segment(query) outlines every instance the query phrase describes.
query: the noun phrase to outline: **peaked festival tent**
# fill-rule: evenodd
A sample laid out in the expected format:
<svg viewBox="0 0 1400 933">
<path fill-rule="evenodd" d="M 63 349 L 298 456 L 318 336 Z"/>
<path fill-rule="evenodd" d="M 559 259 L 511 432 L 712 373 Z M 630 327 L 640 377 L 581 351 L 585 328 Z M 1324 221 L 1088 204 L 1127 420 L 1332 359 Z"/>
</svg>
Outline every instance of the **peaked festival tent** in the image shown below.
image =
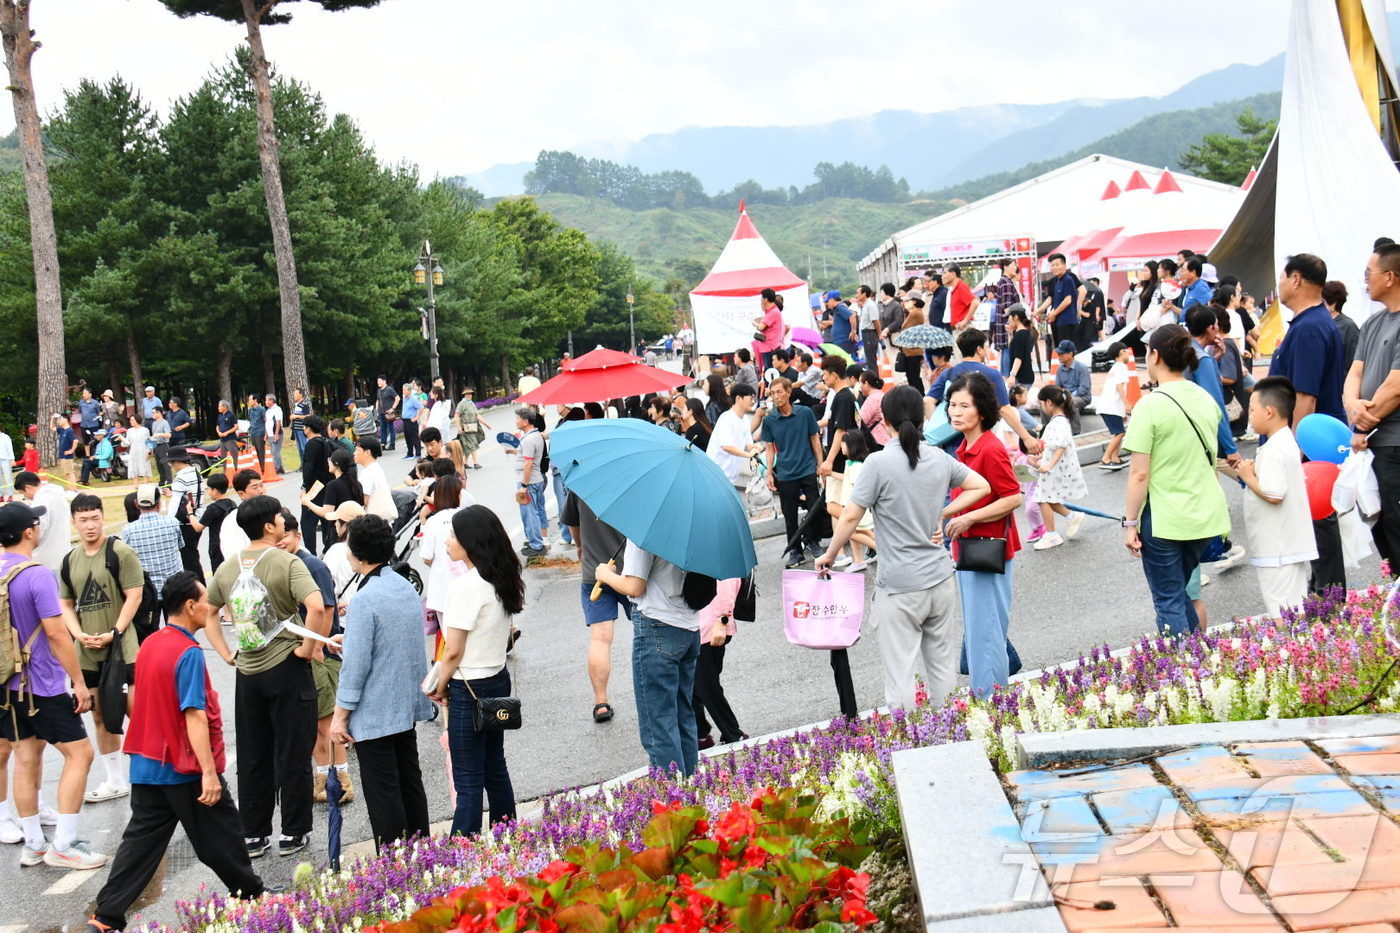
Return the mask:
<svg viewBox="0 0 1400 933">
<path fill-rule="evenodd" d="M 1289 31 L 1279 125 L 1265 160 L 1248 182 L 1244 204 L 1209 253 L 1212 263 L 1239 276 L 1247 290 L 1261 296 L 1273 292 L 1287 254 L 1312 252 L 1327 261 L 1330 277 L 1344 281 L 1355 298 L 1347 303 L 1345 312 L 1362 319 L 1370 312 L 1361 274 L 1377 236 L 1400 237 L 1400 175 L 1395 164 L 1396 97 L 1384 0 L 1293 0 Z M 1260 323 L 1265 350 L 1282 335 L 1282 322 L 1272 308 Z"/>
<path fill-rule="evenodd" d="M 757 230 L 741 201 L 738 221 L 731 237 L 711 271 L 689 294 L 695 326 L 697 352 L 711 354 L 730 353 L 753 342 L 753 319 L 762 315 L 759 297 L 764 288 L 771 288 L 784 300 L 784 321 L 791 327 L 813 327 L 813 317 L 809 306 L 807 283 L 785 267 Z"/>
</svg>

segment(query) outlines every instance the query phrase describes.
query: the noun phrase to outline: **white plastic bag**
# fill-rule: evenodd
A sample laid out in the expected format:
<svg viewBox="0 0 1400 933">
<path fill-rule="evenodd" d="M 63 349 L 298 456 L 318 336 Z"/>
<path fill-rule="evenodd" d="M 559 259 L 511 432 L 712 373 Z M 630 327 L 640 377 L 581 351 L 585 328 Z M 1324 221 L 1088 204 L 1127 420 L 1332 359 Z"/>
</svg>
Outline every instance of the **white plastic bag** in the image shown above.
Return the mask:
<svg viewBox="0 0 1400 933">
<path fill-rule="evenodd" d="M 1356 509 L 1359 518 L 1367 524 L 1373 524 L 1380 512 L 1381 503 L 1373 467 L 1373 454 L 1368 450 L 1350 452 L 1342 464 L 1332 492 L 1332 504 L 1339 514 Z"/>
<path fill-rule="evenodd" d="M 1353 508 L 1346 511 L 1338 512 L 1338 526 L 1344 562 L 1347 567 L 1359 567 L 1362 560 L 1370 556 L 1373 549 L 1373 539 L 1367 524 L 1360 516 L 1357 509 Z"/>
</svg>

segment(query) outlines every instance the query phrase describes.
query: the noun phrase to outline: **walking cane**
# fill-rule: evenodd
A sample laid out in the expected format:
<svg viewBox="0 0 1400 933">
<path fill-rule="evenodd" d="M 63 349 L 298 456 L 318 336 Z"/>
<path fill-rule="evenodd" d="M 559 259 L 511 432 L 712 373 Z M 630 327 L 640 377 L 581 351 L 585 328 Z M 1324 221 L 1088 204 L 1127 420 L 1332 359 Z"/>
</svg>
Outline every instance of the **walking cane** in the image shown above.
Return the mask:
<svg viewBox="0 0 1400 933">
<path fill-rule="evenodd" d="M 590 601 L 597 601 L 600 597 L 603 584 L 601 581 L 596 581 L 594 586 L 590 594 Z M 616 569 L 616 560 L 625 548 L 626 542 L 624 542 L 609 560 L 608 565 L 609 569 Z"/>
</svg>

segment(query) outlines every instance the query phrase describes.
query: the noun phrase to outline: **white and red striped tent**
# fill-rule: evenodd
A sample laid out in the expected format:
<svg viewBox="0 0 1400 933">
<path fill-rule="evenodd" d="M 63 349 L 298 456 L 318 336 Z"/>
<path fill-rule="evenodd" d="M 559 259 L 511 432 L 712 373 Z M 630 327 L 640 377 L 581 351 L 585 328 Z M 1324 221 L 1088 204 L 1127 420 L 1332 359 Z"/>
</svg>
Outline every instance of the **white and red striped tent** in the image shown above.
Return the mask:
<svg viewBox="0 0 1400 933">
<path fill-rule="evenodd" d="M 731 237 L 711 271 L 690 293 L 698 352 L 710 354 L 730 353 L 753 342 L 753 320 L 763 314 L 758 297 L 765 288 L 771 288 L 784 300 L 784 320 L 789 326 L 812 327 L 813 319 L 809 305 L 807 283 L 785 267 L 757 230 L 740 201 L 738 221 Z"/>
</svg>

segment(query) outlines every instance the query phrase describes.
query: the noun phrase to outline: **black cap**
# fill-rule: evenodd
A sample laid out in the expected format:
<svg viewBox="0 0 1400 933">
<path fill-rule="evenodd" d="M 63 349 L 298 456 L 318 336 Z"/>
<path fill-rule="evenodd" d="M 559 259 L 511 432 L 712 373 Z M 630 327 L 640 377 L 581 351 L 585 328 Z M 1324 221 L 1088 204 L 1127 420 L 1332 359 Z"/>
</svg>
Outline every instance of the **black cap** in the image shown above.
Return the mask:
<svg viewBox="0 0 1400 933">
<path fill-rule="evenodd" d="M 0 541 L 15 541 L 23 534 L 24 530 L 37 525 L 42 515 L 48 510 L 42 506 L 32 506 L 16 501 L 0 506 Z"/>
</svg>

